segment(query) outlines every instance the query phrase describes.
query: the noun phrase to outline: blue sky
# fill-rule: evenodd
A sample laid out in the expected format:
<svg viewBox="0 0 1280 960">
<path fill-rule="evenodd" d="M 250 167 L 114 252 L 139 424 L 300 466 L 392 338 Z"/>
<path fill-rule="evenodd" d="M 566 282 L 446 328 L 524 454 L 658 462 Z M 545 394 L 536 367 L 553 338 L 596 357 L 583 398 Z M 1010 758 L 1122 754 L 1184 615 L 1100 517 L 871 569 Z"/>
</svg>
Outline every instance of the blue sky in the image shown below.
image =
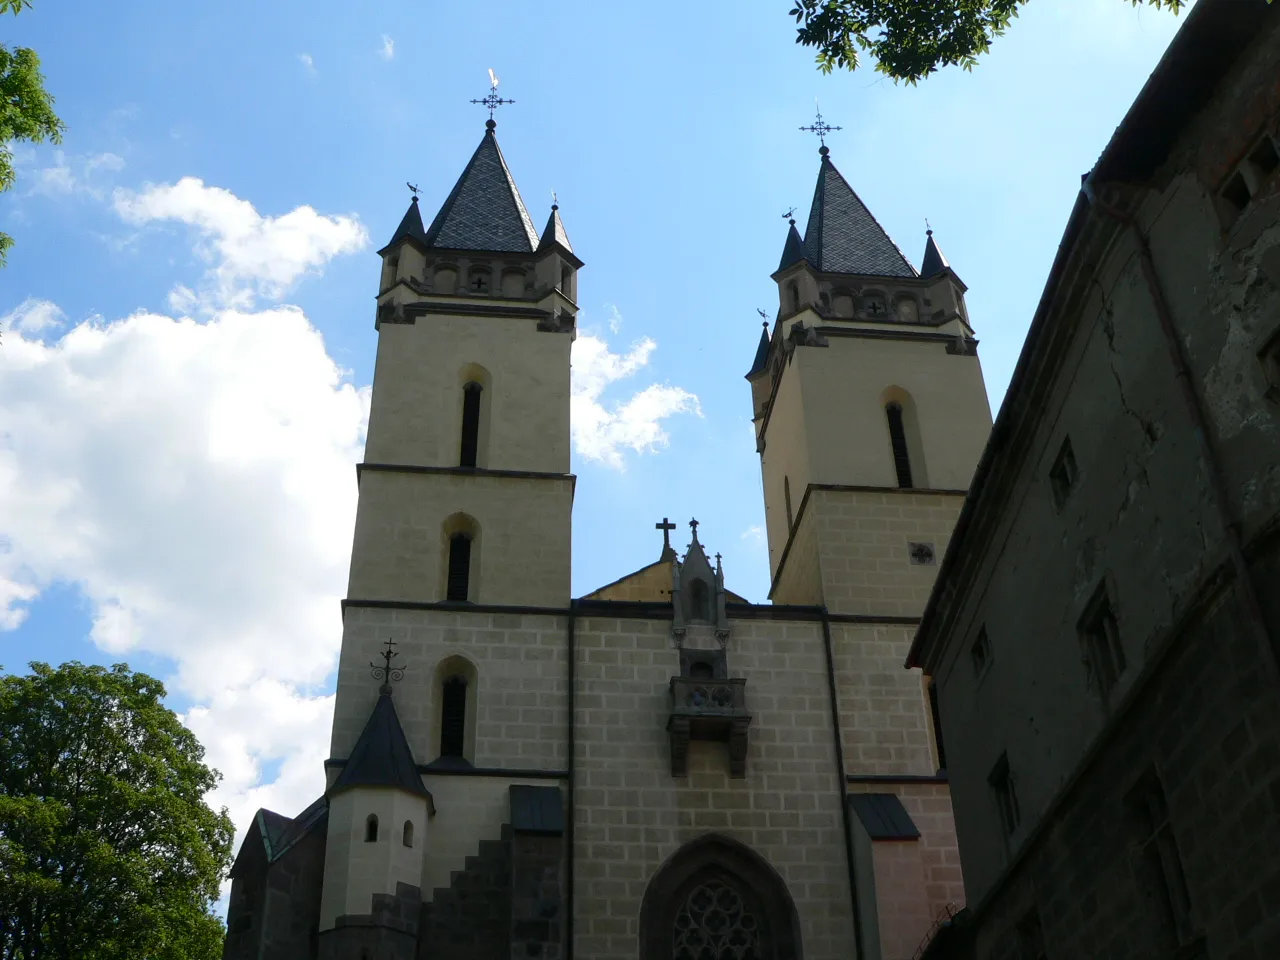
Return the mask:
<svg viewBox="0 0 1280 960">
<path fill-rule="evenodd" d="M 703 543 L 723 553 L 730 588 L 765 601 L 769 577 L 746 373 L 760 330 L 756 309 L 776 310 L 773 282 L 790 206 L 806 213 L 818 168 L 816 139 L 800 132 L 820 98 L 834 161 L 911 260 L 920 264 L 926 219 L 965 283 L 993 411 L 997 410 L 1077 188 L 1178 26 L 1178 18 L 1116 0 L 1036 0 L 974 72 L 948 70 L 911 89 L 869 71 L 822 77 L 794 38 L 788 0 L 710 0 L 676 9 L 639 3 L 493 1 L 485 4 L 276 2 L 246 12 L 223 5 L 38 0 L 34 9 L 0 21 L 0 42 L 36 47 L 68 132 L 62 146 L 17 147 L 18 187 L 0 198 L 0 227 L 17 239 L 0 287 L 0 665 L 19 670 L 29 660 L 125 661 L 159 675 L 227 778 L 218 795 L 242 826 L 258 804 L 293 813 L 321 788 L 354 498 L 373 361 L 377 250 L 405 212 L 408 180 L 421 185 L 426 214 L 436 210 L 482 135 L 488 67 L 516 104 L 499 112 L 498 138 L 536 224 L 544 223 L 553 190 L 579 256 L 580 338 L 575 350 L 574 594 L 582 594 L 658 557 L 657 519 L 700 519 Z"/>
</svg>

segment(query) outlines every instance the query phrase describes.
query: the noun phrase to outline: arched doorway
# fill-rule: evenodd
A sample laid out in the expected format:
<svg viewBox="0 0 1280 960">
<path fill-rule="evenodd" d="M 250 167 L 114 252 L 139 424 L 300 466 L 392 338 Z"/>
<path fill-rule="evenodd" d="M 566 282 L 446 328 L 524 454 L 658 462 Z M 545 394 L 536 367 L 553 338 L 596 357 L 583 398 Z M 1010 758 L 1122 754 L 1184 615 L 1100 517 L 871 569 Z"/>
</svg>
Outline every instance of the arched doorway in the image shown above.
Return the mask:
<svg viewBox="0 0 1280 960">
<path fill-rule="evenodd" d="M 745 845 L 712 833 L 685 844 L 655 873 L 647 886 L 640 913 L 640 960 L 798 960 L 802 957 L 794 906 L 784 881 L 767 863 Z"/>
</svg>

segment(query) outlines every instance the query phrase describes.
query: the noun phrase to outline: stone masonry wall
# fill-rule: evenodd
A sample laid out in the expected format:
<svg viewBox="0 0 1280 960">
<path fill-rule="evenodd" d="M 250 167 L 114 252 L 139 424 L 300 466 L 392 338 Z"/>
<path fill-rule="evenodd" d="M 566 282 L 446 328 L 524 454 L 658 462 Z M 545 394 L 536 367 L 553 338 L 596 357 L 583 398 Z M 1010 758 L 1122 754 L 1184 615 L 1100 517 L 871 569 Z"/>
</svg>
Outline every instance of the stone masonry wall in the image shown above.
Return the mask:
<svg viewBox="0 0 1280 960">
<path fill-rule="evenodd" d="M 842 787 L 837 776 L 820 624 L 736 621 L 728 645 L 729 675 L 747 678 L 747 706 L 753 713 L 745 780 L 730 779 L 725 745 L 695 742 L 690 745 L 687 778 L 671 778 L 666 722 L 669 711 L 668 679 L 678 672 L 678 653 L 672 643 L 669 622 L 588 618 L 577 624 L 580 650 L 575 807 L 576 953 L 594 960 L 635 960 L 641 904 L 650 878 L 683 843 L 709 832 L 722 833 L 751 847 L 781 875 L 796 905 L 805 960 L 849 960 L 853 952 L 852 916 L 842 823 Z M 693 630 L 688 646 L 714 645 L 715 640 Z"/>
</svg>

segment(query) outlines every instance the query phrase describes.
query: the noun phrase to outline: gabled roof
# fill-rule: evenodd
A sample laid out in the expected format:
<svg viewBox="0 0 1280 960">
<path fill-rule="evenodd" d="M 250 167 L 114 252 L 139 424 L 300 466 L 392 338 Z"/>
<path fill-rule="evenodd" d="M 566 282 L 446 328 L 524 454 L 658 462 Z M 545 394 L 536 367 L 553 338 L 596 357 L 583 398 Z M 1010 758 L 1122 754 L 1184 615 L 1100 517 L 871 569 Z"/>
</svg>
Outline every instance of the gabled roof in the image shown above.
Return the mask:
<svg viewBox="0 0 1280 960">
<path fill-rule="evenodd" d="M 278 860 L 300 840 L 316 830 L 323 830 L 327 822 L 327 798 L 323 794 L 292 819 L 263 808 L 258 810 L 238 853 L 229 874 L 229 879 L 236 879 L 249 869 L 253 861 L 252 854 L 247 852 L 254 841 L 260 843 L 263 855 L 268 866 Z"/>
<path fill-rule="evenodd" d="M 805 259 L 807 255 L 804 243 L 795 227 L 795 220 L 791 220 L 790 226 L 778 270 L 783 269 Z"/>
<path fill-rule="evenodd" d="M 432 248 L 524 253 L 535 252 L 539 239 L 494 135 L 494 124 L 490 120 L 483 138 L 460 177 L 426 232 L 425 243 Z"/>
<path fill-rule="evenodd" d="M 380 253 L 396 245 L 406 239 L 411 239 L 425 245 L 426 237 L 418 205 L 418 199 L 416 194 L 412 199 L 409 207 L 391 239 Z"/>
<path fill-rule="evenodd" d="M 393 704 L 389 686 L 384 686 L 368 721 L 340 774 L 330 791 L 330 795 L 356 786 L 381 786 L 398 788 L 413 794 L 430 797 L 430 793 L 423 784 Z"/>
<path fill-rule="evenodd" d="M 770 346 L 770 339 L 768 331 L 768 323 L 764 322 L 760 339 L 752 366 L 746 376 L 749 378 L 763 370 L 768 357 Z"/>
<path fill-rule="evenodd" d="M 558 211 L 558 204 L 553 204 L 547 223 L 537 247 L 539 252 L 554 244 L 558 244 L 569 252 L 573 252 L 572 248 Z"/>
<path fill-rule="evenodd" d="M 807 260 L 820 272 L 902 277 L 916 277 L 917 273 L 832 163 L 824 146 L 820 152 L 823 157 L 804 238 Z"/>
<path fill-rule="evenodd" d="M 922 263 L 921 272 L 922 277 L 931 277 L 950 267 L 949 263 L 937 244 L 933 237 L 933 232 L 930 228 L 927 232 L 926 249 Z"/>
</svg>

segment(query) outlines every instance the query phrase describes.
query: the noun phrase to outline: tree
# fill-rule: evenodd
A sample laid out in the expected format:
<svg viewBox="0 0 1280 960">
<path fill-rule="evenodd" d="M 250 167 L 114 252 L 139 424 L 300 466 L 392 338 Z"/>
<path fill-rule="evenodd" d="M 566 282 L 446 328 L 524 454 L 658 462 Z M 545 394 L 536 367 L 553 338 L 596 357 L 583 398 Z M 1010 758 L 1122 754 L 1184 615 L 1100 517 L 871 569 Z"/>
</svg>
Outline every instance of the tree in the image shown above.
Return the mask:
<svg viewBox="0 0 1280 960">
<path fill-rule="evenodd" d="M 799 25 L 797 43 L 817 49 L 817 63 L 821 71 L 828 74 L 836 67 L 853 70 L 860 65 L 860 51 L 867 51 L 876 62 L 876 69 L 891 78 L 913 84 L 943 66 L 958 65 L 969 71 L 995 38 L 1003 34 L 1027 0 L 795 0 L 791 14 Z M 1189 0 L 1128 0 L 1135 8 L 1144 2 L 1155 8 L 1166 8 L 1178 14 Z"/>
<path fill-rule="evenodd" d="M 16 180 L 9 143 L 17 141 L 40 142 L 47 140 L 60 143 L 65 126 L 53 111 L 53 98 L 46 90 L 38 56 L 32 49 L 21 47 L 10 48 L 0 43 L 0 192 L 10 189 Z M 31 0 L 0 0 L 0 14 L 11 12 L 16 15 L 31 4 Z M 12 237 L 0 231 L 0 268 L 5 264 L 7 252 L 13 243 Z"/>
<path fill-rule="evenodd" d="M 159 681 L 119 664 L 109 669 L 72 662 L 57 669 L 33 662 L 30 676 L 0 676 L 0 959 L 11 960 L 214 960 L 222 955 L 223 926 L 210 910 L 231 860 L 232 825 L 225 810 L 215 814 L 202 799 L 221 777 L 202 762 L 204 748 L 161 701 L 165 690 Z"/>
</svg>

